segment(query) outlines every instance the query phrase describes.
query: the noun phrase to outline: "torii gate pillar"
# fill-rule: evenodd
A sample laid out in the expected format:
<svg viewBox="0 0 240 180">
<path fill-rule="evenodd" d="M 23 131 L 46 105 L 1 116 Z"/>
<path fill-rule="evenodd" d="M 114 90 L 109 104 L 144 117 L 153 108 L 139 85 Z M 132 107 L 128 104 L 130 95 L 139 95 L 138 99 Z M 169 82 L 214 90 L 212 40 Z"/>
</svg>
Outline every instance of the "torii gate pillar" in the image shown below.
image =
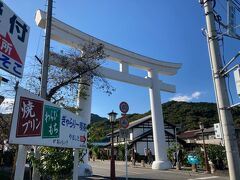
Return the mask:
<svg viewBox="0 0 240 180">
<path fill-rule="evenodd" d="M 152 78 L 151 79 L 151 87 L 149 88 L 150 102 L 151 109 L 152 121 L 153 134 L 154 144 L 155 160 L 152 165 L 152 169 L 167 169 L 171 168 L 171 164 L 167 157 L 166 149 L 167 147 L 165 140 L 164 124 L 163 117 L 161 100 L 160 93 L 160 85 L 158 77 L 158 73 L 157 71 L 153 69 L 148 72 L 148 77 Z"/>
<path fill-rule="evenodd" d="M 86 124 L 90 124 L 91 116 L 91 111 L 92 93 L 92 86 L 90 82 L 89 86 L 83 85 L 81 85 L 81 81 L 84 79 L 80 79 L 80 82 L 78 90 L 77 104 L 78 112 L 77 114 L 83 118 L 85 120 Z M 79 163 L 78 174 L 78 176 L 91 176 L 92 174 L 92 167 L 88 164 L 88 160 L 89 154 L 88 155 L 89 150 L 87 149 L 86 148 L 86 153 L 83 158 L 83 162 L 85 163 Z M 88 97 L 83 97 L 80 95 L 83 88 L 85 92 L 87 96 Z M 86 174 L 85 171 L 87 169 L 90 171 L 86 171 L 91 174 Z"/>
</svg>

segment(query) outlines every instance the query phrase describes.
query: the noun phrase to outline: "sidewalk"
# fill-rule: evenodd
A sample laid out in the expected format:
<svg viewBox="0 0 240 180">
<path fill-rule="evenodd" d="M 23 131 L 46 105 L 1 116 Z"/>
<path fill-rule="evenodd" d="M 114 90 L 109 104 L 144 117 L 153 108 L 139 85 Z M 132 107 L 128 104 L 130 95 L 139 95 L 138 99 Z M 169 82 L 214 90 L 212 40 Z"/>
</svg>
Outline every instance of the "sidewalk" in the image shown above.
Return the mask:
<svg viewBox="0 0 240 180">
<path fill-rule="evenodd" d="M 191 173 L 189 172 L 199 174 L 204 174 L 205 170 L 201 168 L 198 168 L 197 172 L 193 172 L 191 168 L 192 167 L 187 167 L 183 166 L 182 165 L 181 170 L 178 170 L 174 167 L 170 169 L 167 170 L 169 171 L 182 172 Z M 144 167 L 142 163 L 136 162 L 134 167 L 131 162 L 128 162 L 128 167 L 137 168 L 147 168 L 151 169 L 152 167 L 152 166 L 148 164 L 144 164 Z M 228 178 L 229 174 L 228 170 L 217 170 L 211 175 L 222 176 L 227 176 Z M 124 161 L 115 161 L 119 163 L 117 164 L 125 163 Z"/>
</svg>

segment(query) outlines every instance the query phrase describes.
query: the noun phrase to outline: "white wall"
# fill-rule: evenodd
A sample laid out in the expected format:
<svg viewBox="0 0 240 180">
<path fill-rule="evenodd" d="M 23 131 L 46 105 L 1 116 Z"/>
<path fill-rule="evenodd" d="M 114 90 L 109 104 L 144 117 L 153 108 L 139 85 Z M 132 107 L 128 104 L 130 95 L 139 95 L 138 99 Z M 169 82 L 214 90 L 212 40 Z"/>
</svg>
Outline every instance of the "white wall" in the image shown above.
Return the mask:
<svg viewBox="0 0 240 180">
<path fill-rule="evenodd" d="M 147 147 L 147 142 L 137 142 L 137 153 L 139 153 L 139 155 L 144 155 L 144 148 L 145 148 L 149 147 L 147 148 L 151 149 L 153 156 L 155 154 L 154 151 L 154 143 L 152 142 L 148 142 L 148 146 Z"/>
<path fill-rule="evenodd" d="M 133 139 L 137 137 L 150 130 L 152 128 L 143 128 L 145 129 L 141 128 L 134 128 L 133 131 Z"/>
</svg>

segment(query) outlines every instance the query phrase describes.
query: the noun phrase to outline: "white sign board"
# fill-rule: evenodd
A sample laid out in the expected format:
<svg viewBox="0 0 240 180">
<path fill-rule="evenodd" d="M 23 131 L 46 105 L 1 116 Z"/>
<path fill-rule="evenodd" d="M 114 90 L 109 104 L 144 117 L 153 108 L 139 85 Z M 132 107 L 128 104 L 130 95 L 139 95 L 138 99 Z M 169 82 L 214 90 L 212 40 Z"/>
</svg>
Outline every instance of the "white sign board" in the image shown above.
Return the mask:
<svg viewBox="0 0 240 180">
<path fill-rule="evenodd" d="M 237 68 L 234 72 L 234 76 L 236 88 L 238 96 L 240 96 L 240 68 Z"/>
<path fill-rule="evenodd" d="M 222 133 L 222 129 L 220 123 L 216 123 L 214 124 L 215 138 L 218 139 L 222 139 L 223 138 Z"/>
<path fill-rule="evenodd" d="M 130 136 L 129 133 L 129 129 L 120 129 L 119 133 L 119 137 L 122 138 L 128 138 L 129 140 Z"/>
<path fill-rule="evenodd" d="M 0 68 L 16 76 L 21 78 L 23 73 L 24 65 L 26 54 L 28 39 L 30 30 L 29 26 L 26 25 L 24 21 L 23 21 L 5 4 L 0 0 Z"/>
<path fill-rule="evenodd" d="M 15 102 L 10 134 L 9 143 L 15 144 L 34 145 L 51 146 L 56 147 L 79 148 L 86 148 L 87 141 L 87 124 L 78 116 L 47 101 L 27 91 L 20 87 L 18 87 Z"/>
</svg>

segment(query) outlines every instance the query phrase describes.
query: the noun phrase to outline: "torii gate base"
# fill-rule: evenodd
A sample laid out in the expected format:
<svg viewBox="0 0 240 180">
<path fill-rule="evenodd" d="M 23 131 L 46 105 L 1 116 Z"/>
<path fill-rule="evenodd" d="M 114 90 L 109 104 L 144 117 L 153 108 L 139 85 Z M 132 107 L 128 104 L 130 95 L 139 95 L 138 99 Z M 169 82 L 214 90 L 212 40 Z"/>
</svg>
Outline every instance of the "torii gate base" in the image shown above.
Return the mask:
<svg viewBox="0 0 240 180">
<path fill-rule="evenodd" d="M 99 70 L 103 76 L 107 78 L 142 86 L 149 88 L 152 117 L 153 136 L 154 142 L 155 161 L 153 162 L 152 169 L 167 169 L 171 168 L 171 164 L 168 159 L 166 150 L 167 146 L 165 139 L 164 125 L 160 95 L 160 91 L 175 92 L 175 86 L 168 84 L 164 83 L 158 79 L 158 75 L 175 75 L 182 64 L 166 62 L 146 57 L 129 51 L 115 46 L 106 42 L 100 40 L 76 29 L 54 18 L 52 20 L 52 27 L 51 38 L 57 41 L 75 48 L 81 49 L 86 43 L 92 42 L 103 45 L 104 51 L 108 58 L 120 64 L 120 71 L 110 69 L 108 68 L 100 67 Z M 90 123 L 91 107 L 91 98 L 85 99 L 79 98 L 79 105 L 82 110 L 79 114 L 81 116 L 85 119 L 87 123 Z M 46 19 L 46 13 L 42 11 L 38 10 L 36 14 L 35 20 L 38 26 L 45 29 Z M 128 67 L 131 66 L 144 70 L 148 72 L 148 77 L 144 78 L 130 74 Z M 90 86 L 88 93 L 90 98 L 92 94 L 92 89 Z M 88 153 L 84 158 L 84 162 L 88 163 Z M 79 176 L 85 176 L 82 172 L 79 172 Z"/>
</svg>

